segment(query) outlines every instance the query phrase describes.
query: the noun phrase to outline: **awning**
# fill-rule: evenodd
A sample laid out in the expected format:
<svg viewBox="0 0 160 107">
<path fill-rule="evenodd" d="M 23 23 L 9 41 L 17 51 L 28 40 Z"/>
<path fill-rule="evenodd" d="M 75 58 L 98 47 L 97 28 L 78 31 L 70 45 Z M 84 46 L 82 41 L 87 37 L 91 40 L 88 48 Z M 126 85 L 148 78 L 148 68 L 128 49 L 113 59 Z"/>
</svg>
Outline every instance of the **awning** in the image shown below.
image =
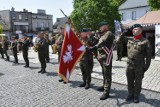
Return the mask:
<svg viewBox="0 0 160 107">
<path fill-rule="evenodd" d="M 128 28 L 135 24 L 140 24 L 144 27 L 153 26 L 160 24 L 160 10 L 156 11 L 151 11 L 146 13 L 145 15 L 138 19 L 134 21 L 127 24 L 124 24 L 123 26 L 124 28 Z"/>
</svg>

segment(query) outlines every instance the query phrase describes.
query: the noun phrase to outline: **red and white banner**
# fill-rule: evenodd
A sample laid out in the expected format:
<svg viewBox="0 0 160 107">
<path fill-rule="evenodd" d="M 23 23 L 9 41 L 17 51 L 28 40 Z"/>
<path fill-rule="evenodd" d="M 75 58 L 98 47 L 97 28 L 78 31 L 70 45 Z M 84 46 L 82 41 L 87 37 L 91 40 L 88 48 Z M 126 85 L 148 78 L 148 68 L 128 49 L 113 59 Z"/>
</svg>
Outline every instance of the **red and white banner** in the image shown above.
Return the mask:
<svg viewBox="0 0 160 107">
<path fill-rule="evenodd" d="M 59 64 L 58 75 L 66 82 L 68 82 L 70 76 L 74 68 L 77 63 L 77 61 L 81 58 L 85 51 L 85 47 L 81 42 L 79 39 L 73 32 L 69 25 L 68 24 L 65 30 L 64 41 L 63 40 L 61 55 Z"/>
</svg>

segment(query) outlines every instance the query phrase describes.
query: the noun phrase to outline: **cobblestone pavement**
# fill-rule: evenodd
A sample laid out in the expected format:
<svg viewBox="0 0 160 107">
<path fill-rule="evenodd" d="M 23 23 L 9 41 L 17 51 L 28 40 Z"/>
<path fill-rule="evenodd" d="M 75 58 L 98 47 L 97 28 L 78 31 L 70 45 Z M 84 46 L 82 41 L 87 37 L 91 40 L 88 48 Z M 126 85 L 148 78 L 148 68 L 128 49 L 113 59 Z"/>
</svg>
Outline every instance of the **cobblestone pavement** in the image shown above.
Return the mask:
<svg viewBox="0 0 160 107">
<path fill-rule="evenodd" d="M 57 61 L 58 60 L 53 58 L 51 63 L 47 63 L 47 73 L 43 74 L 41 74 L 37 73 L 40 68 L 40 64 L 38 63 L 32 63 L 30 64 L 31 68 L 23 68 L 24 64 L 24 60 L 19 60 L 20 64 L 16 66 L 13 66 L 11 62 L 4 61 L 3 59 L 0 59 L 0 107 L 159 107 L 160 105 L 160 93 L 158 92 L 151 91 L 147 90 L 142 90 L 142 92 L 140 98 L 140 103 L 136 104 L 131 101 L 132 102 L 126 102 L 125 99 L 127 95 L 127 89 L 126 85 L 119 84 L 115 83 L 112 83 L 110 98 L 107 98 L 109 99 L 103 101 L 99 100 L 99 96 L 103 93 L 97 91 L 97 88 L 102 85 L 102 80 L 98 79 L 92 79 L 92 84 L 90 89 L 86 90 L 83 88 L 79 88 L 78 85 L 82 83 L 82 80 L 78 66 L 76 66 L 76 68 L 71 76 L 70 81 L 68 84 L 59 83 L 58 81 L 59 77 L 57 76 L 57 72 L 58 66 Z M 11 61 L 13 60 L 11 57 Z"/>
</svg>

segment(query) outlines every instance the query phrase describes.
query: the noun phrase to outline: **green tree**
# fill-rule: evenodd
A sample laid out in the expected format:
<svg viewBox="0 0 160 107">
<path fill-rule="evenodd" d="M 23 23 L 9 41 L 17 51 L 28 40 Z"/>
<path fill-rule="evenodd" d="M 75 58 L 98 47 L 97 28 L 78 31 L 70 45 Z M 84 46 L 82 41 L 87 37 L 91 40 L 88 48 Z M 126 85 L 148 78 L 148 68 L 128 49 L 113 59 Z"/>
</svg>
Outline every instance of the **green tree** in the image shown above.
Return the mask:
<svg viewBox="0 0 160 107">
<path fill-rule="evenodd" d="M 70 16 L 73 23 L 76 28 L 77 29 L 79 30 L 84 27 L 91 28 L 93 29 L 91 30 L 98 30 L 99 28 L 98 23 L 101 21 L 107 21 L 109 24 L 112 31 L 114 30 L 114 19 L 119 20 L 120 20 L 120 14 L 118 12 L 118 8 L 120 5 L 122 3 L 127 0 L 73 0 L 73 6 L 74 10 L 72 11 L 71 16 Z"/>
<path fill-rule="evenodd" d="M 148 3 L 152 11 L 153 10 L 160 10 L 160 0 L 148 0 Z"/>
<path fill-rule="evenodd" d="M 3 27 L 0 23 L 0 34 L 2 34 Z"/>
</svg>

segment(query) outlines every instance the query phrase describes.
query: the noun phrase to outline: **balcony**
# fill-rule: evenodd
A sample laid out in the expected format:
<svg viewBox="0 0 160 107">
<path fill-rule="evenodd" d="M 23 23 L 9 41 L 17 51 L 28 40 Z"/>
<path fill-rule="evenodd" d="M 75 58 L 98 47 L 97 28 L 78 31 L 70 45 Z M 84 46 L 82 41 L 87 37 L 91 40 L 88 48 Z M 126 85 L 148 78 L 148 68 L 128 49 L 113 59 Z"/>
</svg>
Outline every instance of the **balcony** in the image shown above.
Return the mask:
<svg viewBox="0 0 160 107">
<path fill-rule="evenodd" d="M 36 31 L 49 31 L 49 27 L 38 27 L 37 26 Z"/>
</svg>

